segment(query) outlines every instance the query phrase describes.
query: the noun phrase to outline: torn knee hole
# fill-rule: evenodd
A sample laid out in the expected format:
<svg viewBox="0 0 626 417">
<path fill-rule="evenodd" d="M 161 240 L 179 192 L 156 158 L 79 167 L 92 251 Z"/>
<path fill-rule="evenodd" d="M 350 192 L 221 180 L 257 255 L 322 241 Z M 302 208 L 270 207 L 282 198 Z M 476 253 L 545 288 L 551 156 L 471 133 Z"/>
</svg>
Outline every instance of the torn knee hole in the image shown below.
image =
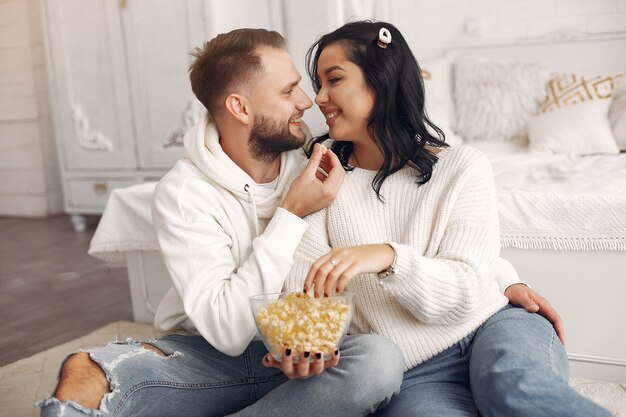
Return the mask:
<svg viewBox="0 0 626 417">
<path fill-rule="evenodd" d="M 79 352 L 70 356 L 65 362 L 62 367 L 62 376 L 73 377 L 77 376 L 90 378 L 99 378 L 106 383 L 106 376 L 104 371 L 99 364 L 93 361 L 87 352 Z"/>
<path fill-rule="evenodd" d="M 141 342 L 141 346 L 145 349 L 150 350 L 156 353 L 161 356 L 166 356 L 165 353 L 160 350 L 154 346 L 150 344 Z"/>
<path fill-rule="evenodd" d="M 60 380 L 54 395 L 60 401 L 73 401 L 86 407 L 98 410 L 100 402 L 106 393 L 110 390 L 109 383 L 102 368 L 90 358 L 89 354 L 85 352 L 79 352 L 69 357 L 62 366 Z"/>
</svg>

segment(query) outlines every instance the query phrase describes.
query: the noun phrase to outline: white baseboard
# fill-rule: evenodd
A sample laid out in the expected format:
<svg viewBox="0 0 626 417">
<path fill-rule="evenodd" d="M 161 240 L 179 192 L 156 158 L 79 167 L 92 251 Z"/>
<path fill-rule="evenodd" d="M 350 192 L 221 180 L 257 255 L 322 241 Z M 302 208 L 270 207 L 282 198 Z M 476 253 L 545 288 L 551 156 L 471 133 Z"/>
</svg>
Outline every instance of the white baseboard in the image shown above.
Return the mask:
<svg viewBox="0 0 626 417">
<path fill-rule="evenodd" d="M 626 358 L 601 356 L 575 352 L 568 352 L 568 356 L 570 364 L 570 375 L 572 376 L 619 383 L 626 383 Z"/>
</svg>

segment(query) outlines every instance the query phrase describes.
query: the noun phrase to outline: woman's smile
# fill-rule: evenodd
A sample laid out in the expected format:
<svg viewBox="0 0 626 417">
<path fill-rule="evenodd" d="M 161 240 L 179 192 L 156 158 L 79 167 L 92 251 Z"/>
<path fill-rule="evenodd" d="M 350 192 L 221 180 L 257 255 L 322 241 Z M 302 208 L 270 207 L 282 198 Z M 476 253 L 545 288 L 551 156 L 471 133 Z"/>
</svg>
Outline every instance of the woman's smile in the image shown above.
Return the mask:
<svg viewBox="0 0 626 417">
<path fill-rule="evenodd" d="M 333 111 L 322 110 L 322 114 L 323 113 L 326 120 L 326 124 L 330 127 L 337 119 L 343 113 L 339 110 L 331 110 Z"/>
</svg>

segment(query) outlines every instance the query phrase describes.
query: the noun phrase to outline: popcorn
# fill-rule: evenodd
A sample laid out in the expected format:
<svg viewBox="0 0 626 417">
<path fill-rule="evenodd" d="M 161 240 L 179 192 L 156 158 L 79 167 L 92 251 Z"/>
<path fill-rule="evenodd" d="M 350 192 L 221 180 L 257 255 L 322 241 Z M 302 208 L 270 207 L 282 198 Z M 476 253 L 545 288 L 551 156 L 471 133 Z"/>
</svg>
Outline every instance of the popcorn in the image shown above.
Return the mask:
<svg viewBox="0 0 626 417">
<path fill-rule="evenodd" d="M 322 155 L 324 155 L 328 150 L 328 148 L 322 144 L 320 144 Z"/>
<path fill-rule="evenodd" d="M 276 357 L 280 357 L 286 348 L 291 348 L 297 358 L 304 351 L 315 353 L 320 352 L 329 357 L 340 340 L 350 322 L 351 314 L 351 306 L 344 297 L 312 298 L 308 293 L 294 292 L 272 303 L 258 313 L 255 318 L 259 328 L 271 353 Z"/>
</svg>

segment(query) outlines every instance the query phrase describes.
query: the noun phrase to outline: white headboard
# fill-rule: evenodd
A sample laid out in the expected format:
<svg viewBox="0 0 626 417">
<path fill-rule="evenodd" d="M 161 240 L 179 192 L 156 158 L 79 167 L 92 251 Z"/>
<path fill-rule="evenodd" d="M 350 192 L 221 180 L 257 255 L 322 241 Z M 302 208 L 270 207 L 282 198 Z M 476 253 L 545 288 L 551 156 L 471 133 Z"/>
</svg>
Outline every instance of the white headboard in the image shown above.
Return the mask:
<svg viewBox="0 0 626 417">
<path fill-rule="evenodd" d="M 626 34 L 590 37 L 557 35 L 550 38 L 485 44 L 469 44 L 456 46 L 447 50 L 446 56 L 453 58 L 470 56 L 540 62 L 547 64 L 551 69 L 561 72 L 576 72 L 586 74 L 626 71 Z"/>
</svg>

